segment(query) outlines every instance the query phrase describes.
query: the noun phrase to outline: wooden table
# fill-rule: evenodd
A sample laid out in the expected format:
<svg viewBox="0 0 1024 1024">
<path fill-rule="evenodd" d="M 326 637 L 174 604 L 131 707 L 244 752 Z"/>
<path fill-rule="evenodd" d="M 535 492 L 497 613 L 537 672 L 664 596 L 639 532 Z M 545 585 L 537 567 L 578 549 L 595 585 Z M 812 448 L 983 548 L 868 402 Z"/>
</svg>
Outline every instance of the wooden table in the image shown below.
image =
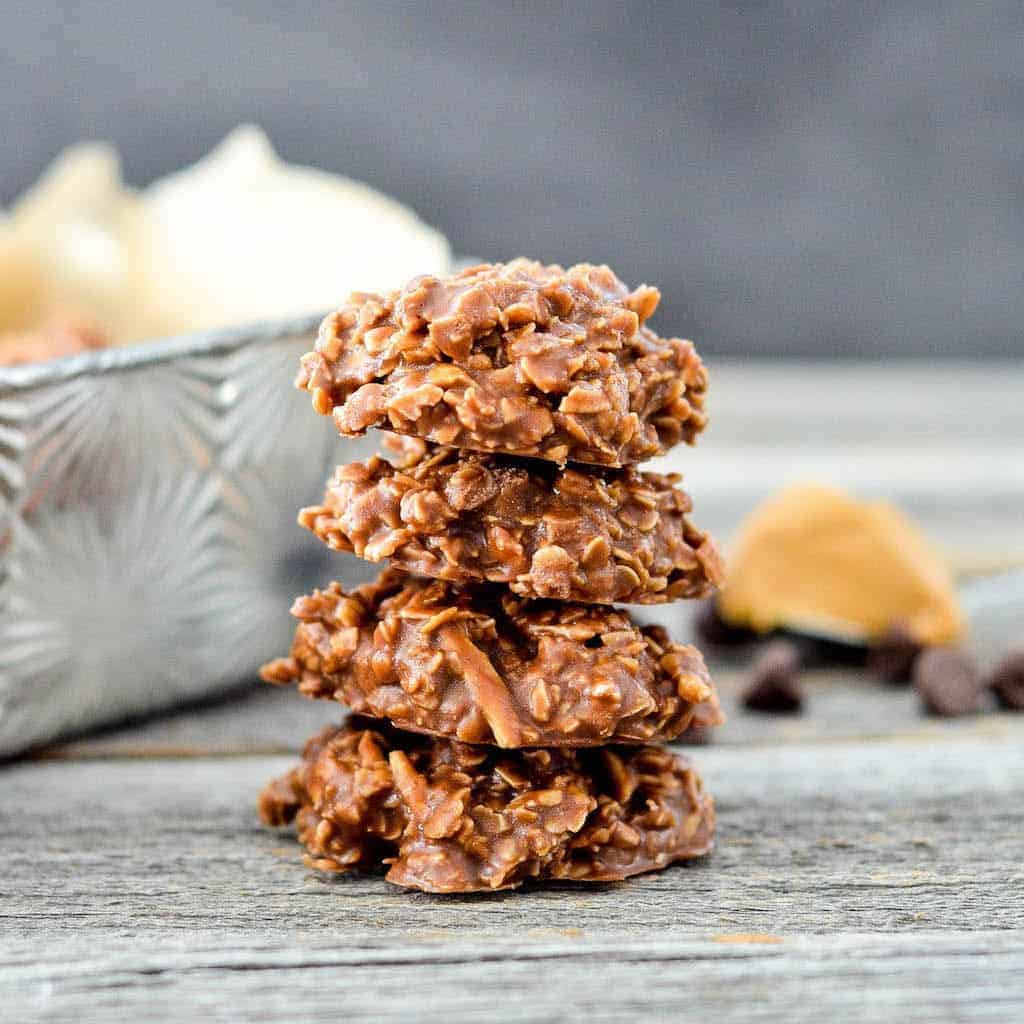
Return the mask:
<svg viewBox="0 0 1024 1024">
<path fill-rule="evenodd" d="M 721 838 L 707 860 L 615 885 L 580 888 L 567 885 L 489 896 L 439 898 L 396 890 L 375 876 L 323 879 L 304 869 L 292 838 L 259 827 L 253 805 L 261 784 L 292 762 L 283 752 L 337 712 L 275 691 L 66 746 L 6 768 L 0 778 L 0 1019 L 11 1022 L 145 1020 L 229 1021 L 570 1020 L 870 1021 L 1019 1021 L 1024 1010 L 1024 716 L 992 715 L 943 723 L 920 717 L 912 693 L 875 686 L 857 674 L 819 673 L 809 680 L 810 708 L 801 718 L 752 716 L 735 709 L 736 672 L 719 673 L 733 718 L 714 745 L 691 749 L 718 800 Z"/>
<path fill-rule="evenodd" d="M 896 1021 L 1024 1021 L 1024 715 L 992 714 L 947 722 L 924 718 L 910 691 L 881 687 L 856 672 L 819 672 L 808 679 L 809 708 L 800 718 L 756 716 L 738 710 L 739 667 L 723 665 L 716 674 L 732 719 L 712 745 L 691 750 L 719 806 L 719 846 L 708 859 L 617 885 L 536 888 L 505 895 L 439 898 L 399 891 L 375 876 L 323 879 L 304 869 L 292 838 L 259 827 L 253 806 L 261 784 L 290 765 L 300 740 L 340 712 L 266 687 L 229 702 L 63 745 L 0 770 L 0 1021 L 21 1024 L 36 1021 L 301 1021 L 493 1020 Z M 1024 426 L 1015 367 L 984 371 L 955 367 L 836 371 L 782 366 L 724 368 L 716 378 L 717 434 L 686 463 L 694 490 L 728 531 L 729 517 L 777 480 L 820 468 L 861 488 L 899 494 L 965 568 L 1019 555 Z M 810 431 L 785 412 L 804 403 L 822 407 Z M 910 385 L 915 397 L 894 431 L 891 415 Z M 972 549 L 958 544 L 981 519 Z"/>
</svg>

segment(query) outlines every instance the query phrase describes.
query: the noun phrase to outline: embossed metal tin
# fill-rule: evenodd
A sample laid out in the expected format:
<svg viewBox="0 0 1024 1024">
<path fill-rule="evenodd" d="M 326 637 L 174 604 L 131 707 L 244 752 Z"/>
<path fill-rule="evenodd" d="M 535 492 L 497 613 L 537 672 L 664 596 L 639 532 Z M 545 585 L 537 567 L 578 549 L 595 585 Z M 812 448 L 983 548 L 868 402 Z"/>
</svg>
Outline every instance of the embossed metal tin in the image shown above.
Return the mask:
<svg viewBox="0 0 1024 1024">
<path fill-rule="evenodd" d="M 312 414 L 307 397 L 290 387 L 300 353 L 311 346 L 318 317 L 93 352 L 43 364 L 0 369 L 0 757 L 45 741 L 215 693 L 252 679 L 260 662 L 287 649 L 292 629 L 287 610 L 295 595 L 338 573 L 337 558 L 294 523 L 298 507 L 317 500 L 330 467 L 373 445 L 341 443 L 330 420 Z"/>
</svg>

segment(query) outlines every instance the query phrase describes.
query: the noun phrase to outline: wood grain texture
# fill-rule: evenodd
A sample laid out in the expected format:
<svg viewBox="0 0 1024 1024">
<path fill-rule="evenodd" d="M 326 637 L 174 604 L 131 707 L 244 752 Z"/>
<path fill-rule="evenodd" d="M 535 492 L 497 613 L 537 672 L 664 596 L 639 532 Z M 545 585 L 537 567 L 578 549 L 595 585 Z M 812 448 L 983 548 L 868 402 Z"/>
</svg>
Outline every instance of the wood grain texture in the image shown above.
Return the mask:
<svg viewBox="0 0 1024 1024">
<path fill-rule="evenodd" d="M 553 939 L 524 930 L 519 939 L 489 939 L 486 944 L 407 939 L 399 952 L 349 937 L 306 938 L 288 944 L 270 938 L 225 945 L 202 936 L 161 942 L 159 952 L 125 939 L 98 951 L 58 943 L 53 953 L 68 959 L 63 965 L 13 957 L 2 966 L 14 997 L 5 1006 L 18 1022 L 81 1021 L 302 1021 L 317 1022 L 360 1021 L 529 1022 L 593 1021 L 850 1022 L 898 1021 L 902 1024 L 940 1024 L 944 1022 L 1014 1022 L 1024 1004 L 1024 932 L 913 936 L 847 935 L 787 938 L 780 944 L 734 944 L 702 939 L 616 941 Z"/>
<path fill-rule="evenodd" d="M 701 749 L 696 757 L 720 805 L 719 849 L 705 861 L 614 886 L 556 887 L 495 896 L 440 898 L 397 891 L 375 876 L 324 880 L 302 868 L 294 841 L 258 827 L 252 807 L 260 784 L 291 761 L 262 757 L 26 763 L 6 769 L 0 794 L 0 1002 L 22 1020 L 193 1019 L 327 1020 L 476 1019 L 678 1019 L 697 1007 L 723 1021 L 798 1020 L 1008 1020 L 1011 1008 L 1024 1008 L 1024 720 L 1016 719 L 1002 737 L 949 736 L 940 744 L 914 739 Z M 782 942 L 734 940 L 748 933 Z"/>
</svg>

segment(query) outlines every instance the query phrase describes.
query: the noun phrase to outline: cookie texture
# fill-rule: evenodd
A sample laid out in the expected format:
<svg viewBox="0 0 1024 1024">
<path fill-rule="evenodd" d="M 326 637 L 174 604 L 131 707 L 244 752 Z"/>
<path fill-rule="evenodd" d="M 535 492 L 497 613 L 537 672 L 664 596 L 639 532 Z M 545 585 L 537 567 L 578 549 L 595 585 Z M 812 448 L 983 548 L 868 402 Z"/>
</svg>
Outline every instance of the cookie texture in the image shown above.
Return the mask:
<svg viewBox="0 0 1024 1024">
<path fill-rule="evenodd" d="M 321 504 L 303 509 L 298 521 L 331 547 L 424 576 L 462 583 L 482 582 L 503 583 L 520 596 L 609 604 L 614 602 L 648 604 L 705 596 L 722 580 L 722 563 L 713 539 L 690 521 L 692 501 L 677 485 L 679 476 L 639 472 L 631 467 L 604 470 L 578 465 L 561 468 L 551 462 L 437 447 L 412 439 L 403 439 L 391 461 L 378 457 L 337 468 Z"/>
<path fill-rule="evenodd" d="M 613 742 L 642 743 L 671 740 L 689 726 L 698 705 L 708 704 L 704 722 L 721 720 L 711 681 L 699 652 L 694 647 L 672 643 L 660 626 L 638 627 L 623 610 L 600 605 L 523 600 L 501 586 L 464 588 L 386 570 L 376 581 L 347 593 L 337 583 L 296 601 L 291 612 L 299 620 L 290 656 L 265 665 L 261 673 L 266 681 L 294 685 L 306 696 L 344 701 L 354 712 L 388 720 L 400 728 L 476 743 L 512 748 L 528 746 L 581 747 Z"/>
<path fill-rule="evenodd" d="M 388 864 L 387 881 L 436 894 L 509 889 L 531 880 L 613 881 L 706 853 L 712 847 L 715 819 L 713 802 L 686 758 L 655 747 L 612 747 L 580 751 L 542 749 L 506 751 L 413 735 L 354 718 L 344 725 L 327 729 L 308 742 L 299 767 L 266 787 L 260 798 L 260 814 L 267 824 L 279 826 L 294 821 L 310 867 L 330 873 Z"/>
<path fill-rule="evenodd" d="M 481 264 L 448 278 L 421 276 L 389 296 L 358 293 L 323 322 L 314 351 L 304 355 L 296 384 L 310 393 L 316 411 L 332 415 L 342 435 L 359 435 L 371 427 L 383 427 L 451 447 L 613 466 L 634 463 L 662 453 L 681 441 L 691 444 L 705 425 L 706 372 L 691 342 L 657 335 L 644 324 L 659 303 L 659 291 L 649 286 L 629 290 L 608 267 L 582 264 L 567 269 L 519 258 L 505 264 Z"/>
</svg>

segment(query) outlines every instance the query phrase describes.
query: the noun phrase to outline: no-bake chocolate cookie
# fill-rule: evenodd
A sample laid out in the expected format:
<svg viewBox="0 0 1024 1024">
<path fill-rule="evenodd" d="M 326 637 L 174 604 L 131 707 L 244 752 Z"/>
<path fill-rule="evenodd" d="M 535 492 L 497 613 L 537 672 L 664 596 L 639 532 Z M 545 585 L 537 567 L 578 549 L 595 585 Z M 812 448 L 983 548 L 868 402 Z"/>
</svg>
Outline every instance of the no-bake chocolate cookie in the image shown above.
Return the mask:
<svg viewBox="0 0 1024 1024">
<path fill-rule="evenodd" d="M 676 486 L 679 477 L 639 472 L 630 467 L 604 470 L 581 466 L 562 468 L 545 461 L 440 448 L 404 438 L 403 456 L 395 465 L 378 457 L 338 468 L 328 487 L 322 504 L 302 510 L 298 521 L 334 549 L 352 552 L 372 562 L 388 558 L 393 566 L 425 576 L 463 583 L 487 581 L 504 584 L 521 596 L 610 604 L 616 602 L 649 604 L 703 596 L 721 580 L 722 568 L 713 539 L 690 522 L 691 498 Z"/>
<path fill-rule="evenodd" d="M 661 297 L 648 285 L 630 291 L 608 267 L 580 264 L 568 270 L 518 258 L 506 264 L 482 264 L 445 279 L 425 275 L 387 296 L 358 293 L 323 322 L 314 351 L 304 356 L 296 385 L 311 392 L 316 411 L 332 415 L 341 434 L 357 435 L 372 427 L 385 427 L 447 446 L 613 466 L 634 463 L 662 453 L 680 441 L 692 442 L 705 424 L 703 405 L 707 374 L 691 342 L 659 336 L 644 325 Z"/>
<path fill-rule="evenodd" d="M 341 700 L 358 713 L 388 719 L 399 728 L 508 748 L 528 746 L 586 747 L 610 742 L 643 743 L 673 739 L 689 725 L 696 706 L 716 699 L 703 659 L 695 648 L 672 643 L 660 626 L 638 627 L 624 611 L 605 606 L 520 599 L 501 586 L 460 588 L 448 582 L 421 580 L 387 569 L 378 580 L 345 594 L 337 583 L 296 601 L 291 612 L 299 621 L 290 656 L 265 665 L 261 675 L 269 682 L 294 683 L 305 696 Z M 718 721 L 721 714 L 713 704 L 709 713 Z"/>
<path fill-rule="evenodd" d="M 506 889 L 537 878 L 596 882 L 617 880 L 708 852 L 714 839 L 714 805 L 686 758 L 653 747 L 612 747 L 581 751 L 543 749 L 504 751 L 412 735 L 356 718 L 345 725 L 325 730 L 307 744 L 300 766 L 265 789 L 260 800 L 261 817 L 271 826 L 295 822 L 310 867 L 331 872 L 388 864 L 388 882 L 435 893 Z"/>
</svg>

